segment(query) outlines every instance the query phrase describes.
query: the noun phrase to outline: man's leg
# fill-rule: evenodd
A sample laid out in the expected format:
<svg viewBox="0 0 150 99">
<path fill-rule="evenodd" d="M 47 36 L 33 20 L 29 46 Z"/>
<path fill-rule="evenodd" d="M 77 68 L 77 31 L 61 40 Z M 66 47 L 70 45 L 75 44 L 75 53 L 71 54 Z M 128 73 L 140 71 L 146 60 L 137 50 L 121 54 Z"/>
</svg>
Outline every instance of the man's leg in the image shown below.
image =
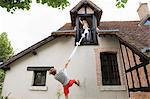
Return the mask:
<svg viewBox="0 0 150 99">
<path fill-rule="evenodd" d="M 67 85 L 65 86 L 64 87 L 64 91 L 65 99 L 68 99 L 69 90 L 69 86 Z"/>
<path fill-rule="evenodd" d="M 74 83 L 79 86 L 80 86 L 80 84 L 79 80 L 75 81 L 77 80 L 70 80 L 68 84 L 65 86 L 64 85 L 64 89 L 65 99 L 68 99 L 69 90 L 69 86 L 70 88 Z"/>
<path fill-rule="evenodd" d="M 68 99 L 68 95 L 65 95 L 65 99 Z"/>
</svg>

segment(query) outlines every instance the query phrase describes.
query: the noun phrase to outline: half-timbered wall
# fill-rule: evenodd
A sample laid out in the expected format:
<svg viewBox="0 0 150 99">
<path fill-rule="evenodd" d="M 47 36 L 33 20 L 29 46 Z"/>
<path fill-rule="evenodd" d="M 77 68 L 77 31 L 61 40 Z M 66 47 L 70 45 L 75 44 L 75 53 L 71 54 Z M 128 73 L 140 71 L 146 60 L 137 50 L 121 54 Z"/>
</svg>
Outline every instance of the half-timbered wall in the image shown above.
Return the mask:
<svg viewBox="0 0 150 99">
<path fill-rule="evenodd" d="M 150 66 L 149 62 L 146 57 L 145 58 L 143 54 L 139 52 L 139 53 L 133 48 L 132 48 L 126 44 L 121 42 L 120 49 L 121 47 L 122 57 L 123 61 L 126 74 L 127 83 L 129 92 L 130 92 L 131 99 L 148 99 L 150 98 L 150 94 L 146 92 L 149 92 L 150 90 Z M 147 98 L 142 98 L 145 97 Z"/>
</svg>

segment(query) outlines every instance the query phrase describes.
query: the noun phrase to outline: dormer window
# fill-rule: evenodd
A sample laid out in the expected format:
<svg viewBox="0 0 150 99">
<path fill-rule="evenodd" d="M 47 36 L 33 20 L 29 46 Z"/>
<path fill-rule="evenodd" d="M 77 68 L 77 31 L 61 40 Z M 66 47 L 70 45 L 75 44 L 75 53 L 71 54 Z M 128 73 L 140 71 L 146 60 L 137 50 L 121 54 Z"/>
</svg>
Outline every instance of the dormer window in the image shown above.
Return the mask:
<svg viewBox="0 0 150 99">
<path fill-rule="evenodd" d="M 87 15 L 83 14 L 79 14 L 79 17 L 75 20 L 77 20 L 77 25 L 78 29 L 77 27 L 78 30 L 77 31 L 75 43 L 76 41 L 77 43 L 80 39 L 83 33 L 86 33 L 85 38 L 82 40 L 81 45 L 97 45 L 98 44 L 96 32 L 96 25 L 95 27 L 96 20 L 93 14 L 89 14 Z"/>
<path fill-rule="evenodd" d="M 144 23 L 144 25 L 150 25 L 150 16 Z"/>
<path fill-rule="evenodd" d="M 71 22 L 73 27 L 76 27 L 76 32 L 75 43 L 76 45 L 76 42 L 79 42 L 81 38 L 83 33 L 87 32 L 84 39 L 82 40 L 80 45 L 98 45 L 97 35 L 96 30 L 97 26 L 99 26 L 100 18 L 101 20 L 102 10 L 90 1 L 88 0 L 83 0 L 79 2 L 70 12 L 71 18 Z"/>
</svg>

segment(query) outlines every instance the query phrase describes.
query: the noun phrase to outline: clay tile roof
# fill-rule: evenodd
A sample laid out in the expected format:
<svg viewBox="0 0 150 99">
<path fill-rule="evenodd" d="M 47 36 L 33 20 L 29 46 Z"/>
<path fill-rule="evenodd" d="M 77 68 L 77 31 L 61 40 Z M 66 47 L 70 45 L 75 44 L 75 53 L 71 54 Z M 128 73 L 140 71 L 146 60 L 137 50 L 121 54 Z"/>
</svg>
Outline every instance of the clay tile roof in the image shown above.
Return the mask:
<svg viewBox="0 0 150 99">
<path fill-rule="evenodd" d="M 59 28 L 58 30 L 63 30 L 61 31 L 66 30 L 73 30 L 74 29 L 71 24 L 72 23 L 66 23 L 66 24 Z"/>
<path fill-rule="evenodd" d="M 113 21 L 111 22 L 101 22 L 100 26 L 97 28 L 102 29 L 119 29 L 119 33 L 117 33 L 118 36 L 122 38 L 122 39 L 126 41 L 140 50 L 146 47 L 150 47 L 150 26 L 146 25 L 144 25 L 138 26 L 139 22 L 140 21 L 117 21 L 113 22 Z"/>
</svg>

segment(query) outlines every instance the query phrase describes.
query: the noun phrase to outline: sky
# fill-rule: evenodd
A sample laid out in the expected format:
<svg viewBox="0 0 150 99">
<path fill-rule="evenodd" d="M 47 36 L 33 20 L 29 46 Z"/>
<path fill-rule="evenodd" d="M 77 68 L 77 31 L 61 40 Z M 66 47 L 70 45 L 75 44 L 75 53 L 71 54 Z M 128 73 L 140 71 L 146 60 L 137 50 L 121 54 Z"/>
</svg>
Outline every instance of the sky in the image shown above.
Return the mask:
<svg viewBox="0 0 150 99">
<path fill-rule="evenodd" d="M 28 11 L 17 10 L 14 14 L 12 14 L 6 11 L 7 10 L 0 7 L 0 33 L 5 32 L 8 34 L 8 37 L 11 42 L 12 46 L 14 49 L 14 53 L 17 53 L 29 47 L 39 41 L 51 35 L 51 31 L 52 32 L 57 30 L 66 23 L 71 22 L 70 18 L 70 14 L 69 11 L 81 0 L 70 0 L 71 5 L 66 8 L 67 9 L 61 10 L 54 8 L 49 7 L 46 5 L 44 5 L 33 3 L 30 10 Z M 129 0 L 124 9 L 119 9 L 114 5 L 116 4 L 115 0 L 90 0 L 103 10 L 103 14 L 101 20 L 102 21 L 132 21 L 139 20 L 139 17 L 137 13 L 137 10 L 139 6 L 139 2 L 146 2 L 150 4 L 150 0 Z"/>
</svg>

